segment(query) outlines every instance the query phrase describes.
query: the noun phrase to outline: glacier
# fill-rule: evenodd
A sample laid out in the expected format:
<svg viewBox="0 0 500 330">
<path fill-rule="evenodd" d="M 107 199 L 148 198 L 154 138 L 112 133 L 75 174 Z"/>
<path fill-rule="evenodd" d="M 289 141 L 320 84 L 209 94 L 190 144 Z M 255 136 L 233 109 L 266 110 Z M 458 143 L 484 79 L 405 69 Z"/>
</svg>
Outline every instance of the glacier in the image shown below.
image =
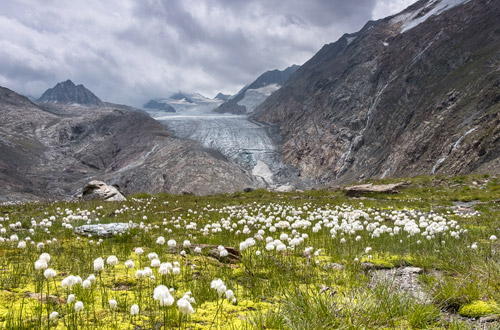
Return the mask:
<svg viewBox="0 0 500 330">
<path fill-rule="evenodd" d="M 197 141 L 205 147 L 217 151 L 230 162 L 238 164 L 247 174 L 255 179 L 256 187 L 261 188 L 276 189 L 281 186 L 290 184 L 291 179 L 296 176 L 292 169 L 282 162 L 280 149 L 279 136 L 274 126 L 251 120 L 247 115 L 219 114 L 212 111 L 223 101 L 209 99 L 197 94 L 184 94 L 195 102 L 189 103 L 182 100 L 164 100 L 176 109 L 176 113 L 169 113 L 159 110 L 144 109 L 149 115 L 170 129 L 177 137 Z M 268 90 L 258 93 L 267 94 Z"/>
</svg>

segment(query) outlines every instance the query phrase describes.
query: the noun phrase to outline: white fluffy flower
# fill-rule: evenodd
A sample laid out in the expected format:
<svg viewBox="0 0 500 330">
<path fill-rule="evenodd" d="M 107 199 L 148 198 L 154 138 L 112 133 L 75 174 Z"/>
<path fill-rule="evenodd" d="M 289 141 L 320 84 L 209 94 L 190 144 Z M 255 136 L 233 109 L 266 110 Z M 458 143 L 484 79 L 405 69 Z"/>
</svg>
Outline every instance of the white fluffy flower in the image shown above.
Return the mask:
<svg viewBox="0 0 500 330">
<path fill-rule="evenodd" d="M 118 260 L 116 256 L 112 255 L 108 257 L 106 261 L 107 264 L 110 265 L 114 266 L 118 264 Z"/>
<path fill-rule="evenodd" d="M 148 254 L 148 259 L 151 260 L 156 259 L 158 258 L 158 254 L 154 252 L 152 252 Z"/>
<path fill-rule="evenodd" d="M 169 290 L 166 286 L 162 285 L 160 285 L 154 289 L 153 295 L 153 299 L 160 302 L 160 306 L 170 306 L 174 303 L 174 299 Z"/>
<path fill-rule="evenodd" d="M 67 303 L 71 303 L 75 301 L 76 299 L 75 295 L 74 294 L 70 294 L 69 296 L 68 294 Z"/>
<path fill-rule="evenodd" d="M 180 267 L 173 267 L 172 271 L 173 275 L 178 275 L 182 272 L 181 271 Z"/>
<path fill-rule="evenodd" d="M 88 289 L 91 288 L 91 284 L 90 280 L 86 279 L 88 280 L 84 280 L 82 284 L 82 286 L 84 289 Z"/>
<path fill-rule="evenodd" d="M 133 261 L 131 260 L 126 260 L 124 264 L 125 264 L 125 266 L 129 269 L 134 268 L 135 265 Z"/>
<path fill-rule="evenodd" d="M 178 308 L 181 313 L 187 315 L 194 313 L 194 309 L 193 309 L 189 300 L 183 297 L 184 298 L 179 299 L 177 303 Z"/>
<path fill-rule="evenodd" d="M 139 306 L 136 304 L 135 304 L 131 306 L 130 313 L 133 316 L 139 314 Z"/>
<path fill-rule="evenodd" d="M 42 270 L 47 268 L 48 266 L 46 261 L 44 260 L 37 260 L 35 263 L 35 269 L 38 270 Z"/>
<path fill-rule="evenodd" d="M 117 306 L 117 301 L 113 299 L 111 300 L 109 300 L 109 306 L 111 310 L 116 310 Z"/>
<path fill-rule="evenodd" d="M 39 258 L 39 260 L 43 260 L 48 263 L 51 259 L 50 255 L 47 253 L 42 253 Z"/>
<path fill-rule="evenodd" d="M 225 293 L 227 288 L 226 287 L 221 279 L 216 279 L 211 282 L 211 288 L 216 290 L 217 291 L 219 295 L 221 295 Z"/>
<path fill-rule="evenodd" d="M 234 293 L 232 290 L 227 290 L 225 293 L 227 300 L 230 301 L 235 298 Z"/>
<path fill-rule="evenodd" d="M 169 247 L 175 247 L 176 245 L 176 241 L 174 239 L 170 239 L 167 243 Z"/>
<path fill-rule="evenodd" d="M 74 309 L 75 307 L 75 312 L 78 312 L 83 311 L 84 307 L 83 302 L 81 301 L 77 301 L 75 304 Z"/>
<path fill-rule="evenodd" d="M 94 271 L 99 272 L 104 270 L 104 262 L 103 258 L 100 257 L 94 260 Z"/>
<path fill-rule="evenodd" d="M 51 313 L 49 317 L 50 320 L 54 320 L 58 318 L 59 314 L 59 313 L 55 311 Z"/>
<path fill-rule="evenodd" d="M 163 245 L 165 244 L 165 238 L 162 236 L 161 236 L 157 238 L 156 243 L 156 244 Z"/>
<path fill-rule="evenodd" d="M 134 249 L 134 251 L 136 255 L 140 255 L 144 253 L 144 250 L 142 248 L 138 247 Z"/>
<path fill-rule="evenodd" d="M 56 276 L 56 271 L 50 268 L 47 268 L 44 272 L 44 276 L 46 279 L 50 279 Z"/>
<path fill-rule="evenodd" d="M 150 266 L 154 268 L 159 267 L 160 267 L 161 261 L 157 258 L 151 260 L 151 264 Z"/>
<path fill-rule="evenodd" d="M 496 241 L 497 240 L 497 236 L 493 235 L 491 235 L 489 239 L 492 241 Z"/>
</svg>

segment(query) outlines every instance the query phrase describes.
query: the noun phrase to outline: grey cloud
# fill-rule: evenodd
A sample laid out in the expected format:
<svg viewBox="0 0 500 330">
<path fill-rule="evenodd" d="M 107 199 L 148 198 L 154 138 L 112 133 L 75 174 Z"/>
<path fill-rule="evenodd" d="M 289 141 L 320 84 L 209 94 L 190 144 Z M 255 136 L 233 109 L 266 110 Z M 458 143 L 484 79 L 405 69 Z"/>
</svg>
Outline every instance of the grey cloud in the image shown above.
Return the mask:
<svg viewBox="0 0 500 330">
<path fill-rule="evenodd" d="M 266 70 L 277 68 L 282 69 L 292 64 L 302 64 L 326 43 L 334 41 L 344 33 L 357 31 L 370 19 L 395 13 L 413 0 L 358 0 L 354 1 L 336 0 L 215 0 L 77 0 L 69 2 L 25 0 L 21 2 L 0 2 L 0 28 L 3 32 L 0 38 L 0 83 L 21 93 L 39 95 L 57 82 L 70 78 L 76 83 L 83 83 L 104 100 L 139 105 L 151 97 L 165 96 L 177 90 L 196 91 L 212 97 L 218 92 L 233 93 Z"/>
</svg>

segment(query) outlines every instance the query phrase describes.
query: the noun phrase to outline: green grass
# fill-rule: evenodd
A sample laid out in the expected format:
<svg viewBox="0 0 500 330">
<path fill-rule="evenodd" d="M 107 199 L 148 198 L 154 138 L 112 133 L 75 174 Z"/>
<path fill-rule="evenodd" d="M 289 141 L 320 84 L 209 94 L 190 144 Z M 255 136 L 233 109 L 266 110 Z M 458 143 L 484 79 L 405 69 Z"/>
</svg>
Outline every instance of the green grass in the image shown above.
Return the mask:
<svg viewBox="0 0 500 330">
<path fill-rule="evenodd" d="M 500 184 L 497 176 L 472 175 L 449 178 L 436 176 L 403 179 L 409 183 L 399 194 L 371 194 L 362 199 L 346 197 L 341 191 L 322 190 L 287 193 L 273 193 L 263 190 L 205 197 L 139 194 L 122 203 L 105 203 L 97 201 L 38 203 L 0 206 L 0 218 L 0 329 L 159 329 L 459 329 L 470 327 L 476 317 L 497 313 L 500 299 L 500 241 L 490 241 L 490 235 L 500 236 Z M 426 295 L 424 302 L 390 281 L 377 282 L 372 279 L 374 270 L 366 270 L 364 262 L 371 262 L 377 270 L 411 266 L 421 267 L 425 272 L 415 279 Z M 88 223 L 133 222 L 137 227 L 111 238 L 79 237 L 68 226 L 76 227 Z M 239 259 L 217 258 L 208 247 L 198 254 L 193 247 L 183 247 L 183 242 L 240 248 L 240 243 L 252 237 L 256 244 L 241 252 Z M 180 274 L 161 275 L 157 268 L 152 268 L 154 278 L 135 278 L 136 271 L 152 265 L 147 255 L 156 252 L 161 262 L 179 263 Z M 153 289 L 162 284 L 173 289 L 175 304 L 163 308 L 153 297 Z M 78 284 L 70 289 L 61 287 L 61 281 L 70 274 L 81 276 L 82 280 L 95 273 L 97 280 L 88 290 Z M 42 270 L 35 270 L 34 263 L 44 251 L 52 256 L 48 266 L 57 272 L 55 279 L 45 280 Z M 236 301 L 229 301 L 211 288 L 211 282 L 218 277 L 235 293 Z M 177 301 L 188 291 L 192 292 L 194 313 L 188 317 L 179 312 Z M 116 255 L 120 263 L 115 266 L 107 265 L 102 272 L 94 272 L 94 260 L 100 256 L 105 260 L 109 255 Z M 474 202 L 475 213 L 457 213 L 452 207 L 456 201 Z M 289 248 L 284 251 L 266 250 L 266 237 L 281 241 Z M 75 312 L 73 303 L 64 303 L 70 293 L 85 305 L 83 311 Z M 428 223 L 447 225 L 446 229 L 422 235 Z M 155 244 L 158 236 L 177 241 L 176 248 Z M 53 298 L 41 303 L 33 294 L 48 291 Z M 8 241 L 12 234 L 28 244 L 25 249 L 18 248 L 19 242 Z M 131 316 L 130 309 L 133 304 L 139 305 L 141 315 Z M 117 310 L 112 311 L 107 303 L 112 298 L 118 302 Z M 135 269 L 127 269 L 123 264 L 128 258 L 134 262 Z M 331 269 L 332 262 L 344 265 L 344 269 Z M 146 251 L 141 256 L 134 253 L 136 246 Z M 50 321 L 48 315 L 55 311 L 60 315 Z M 418 227 L 418 233 L 409 233 L 412 224 Z M 487 325 L 493 329 L 500 326 L 494 322 Z M 460 233 L 455 239 L 451 232 Z M 470 318 L 467 323 L 460 315 Z"/>
</svg>

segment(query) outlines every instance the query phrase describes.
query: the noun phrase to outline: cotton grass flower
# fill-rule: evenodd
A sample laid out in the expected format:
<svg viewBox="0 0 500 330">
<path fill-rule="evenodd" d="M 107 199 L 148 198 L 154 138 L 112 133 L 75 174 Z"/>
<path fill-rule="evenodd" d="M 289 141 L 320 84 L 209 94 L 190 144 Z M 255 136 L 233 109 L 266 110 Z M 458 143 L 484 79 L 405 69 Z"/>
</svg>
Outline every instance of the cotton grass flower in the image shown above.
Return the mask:
<svg viewBox="0 0 500 330">
<path fill-rule="evenodd" d="M 44 260 L 37 260 L 34 265 L 36 270 L 43 270 L 47 268 L 48 266 L 46 261 Z"/>
<path fill-rule="evenodd" d="M 112 255 L 107 258 L 106 263 L 109 265 L 114 266 L 118 264 L 118 260 L 116 256 L 114 255 Z"/>
<path fill-rule="evenodd" d="M 56 271 L 50 268 L 47 268 L 44 272 L 44 277 L 47 279 L 51 279 L 55 277 L 56 275 Z"/>
<path fill-rule="evenodd" d="M 99 257 L 94 260 L 94 270 L 95 272 L 99 272 L 104 270 L 104 262 L 103 258 Z"/>
<path fill-rule="evenodd" d="M 54 311 L 50 314 L 49 319 L 50 320 L 52 321 L 57 319 L 59 315 L 59 313 L 55 311 Z"/>
<path fill-rule="evenodd" d="M 144 253 L 144 250 L 140 247 L 138 247 L 134 249 L 134 251 L 136 255 L 140 255 Z"/>
<path fill-rule="evenodd" d="M 117 309 L 117 301 L 113 299 L 111 299 L 110 301 L 109 299 L 109 304 L 110 310 L 114 311 L 115 310 Z"/>
<path fill-rule="evenodd" d="M 160 306 L 170 306 L 174 303 L 174 299 L 169 290 L 166 286 L 162 285 L 155 287 L 153 294 L 153 299 L 157 301 L 159 301 Z"/>
<path fill-rule="evenodd" d="M 177 301 L 177 305 L 180 312 L 185 315 L 190 315 L 194 313 L 194 309 L 193 309 L 189 300 L 183 297 Z"/>
<path fill-rule="evenodd" d="M 156 244 L 160 245 L 164 245 L 165 243 L 165 238 L 162 236 L 161 236 L 157 238 L 156 243 Z"/>
<path fill-rule="evenodd" d="M 74 294 L 70 294 L 69 296 L 68 294 L 67 302 L 68 304 L 73 302 L 77 299 L 76 298 Z"/>
<path fill-rule="evenodd" d="M 126 260 L 124 264 L 126 267 L 126 268 L 130 269 L 134 268 L 135 265 L 133 261 L 131 260 Z"/>
<path fill-rule="evenodd" d="M 139 311 L 139 306 L 136 304 L 135 304 L 131 306 L 130 312 L 131 316 L 138 315 L 140 310 Z"/>
<path fill-rule="evenodd" d="M 74 306 L 75 312 L 78 312 L 83 311 L 84 307 L 83 302 L 81 301 L 77 301 Z"/>
</svg>

